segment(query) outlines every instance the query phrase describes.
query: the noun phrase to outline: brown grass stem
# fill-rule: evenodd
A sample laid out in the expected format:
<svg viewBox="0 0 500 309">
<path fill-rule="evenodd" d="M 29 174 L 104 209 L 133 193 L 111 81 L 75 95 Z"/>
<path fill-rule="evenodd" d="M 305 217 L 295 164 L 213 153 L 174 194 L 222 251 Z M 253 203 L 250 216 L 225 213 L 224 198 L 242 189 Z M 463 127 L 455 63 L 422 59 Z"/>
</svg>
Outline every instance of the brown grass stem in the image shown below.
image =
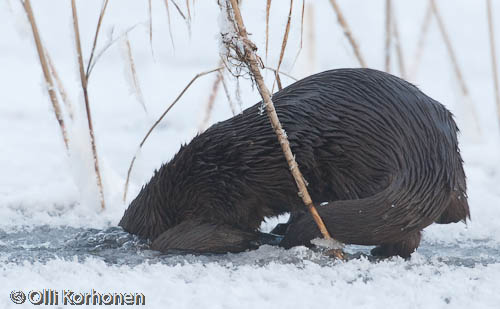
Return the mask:
<svg viewBox="0 0 500 309">
<path fill-rule="evenodd" d="M 48 64 L 52 75 L 57 85 L 57 89 L 62 100 L 65 106 L 69 116 L 72 121 L 74 119 L 74 115 L 73 106 L 67 94 L 66 90 L 62 81 L 59 76 L 59 75 L 51 58 L 47 50 L 45 48 L 45 53 L 47 61 Z"/>
<path fill-rule="evenodd" d="M 86 75 L 87 81 L 89 77 L 91 64 L 94 57 L 94 55 L 100 30 L 101 28 L 103 18 L 108 4 L 109 0 L 104 0 L 101 9 L 97 25 L 92 48 L 86 71 Z"/>
<path fill-rule="evenodd" d="M 290 29 L 292 15 L 293 7 L 293 0 L 290 0 L 290 7 L 284 34 L 280 52 L 280 54 L 277 67 L 275 74 L 275 80 L 279 82 L 280 87 L 279 87 L 281 90 L 281 81 L 279 81 L 279 71 L 283 60 L 286 47 L 288 41 L 288 37 Z M 272 92 L 274 92 L 274 84 L 273 82 Z"/>
<path fill-rule="evenodd" d="M 128 65 L 129 65 L 132 81 L 134 90 L 136 94 L 136 97 L 146 113 L 148 112 L 146 107 L 144 98 L 142 92 L 137 74 L 137 72 L 134 59 L 133 57 L 131 45 L 127 35 L 125 35 L 125 43 L 127 54 Z"/>
<path fill-rule="evenodd" d="M 391 56 L 391 40 L 392 36 L 391 25 L 392 25 L 391 20 L 391 0 L 386 0 L 385 11 L 385 52 L 384 56 L 385 62 L 385 71 L 389 73 L 390 72 Z"/>
<path fill-rule="evenodd" d="M 165 5 L 167 14 L 167 19 L 169 30 L 169 34 L 172 46 L 175 51 L 175 46 L 173 36 L 171 21 L 170 11 L 168 1 L 170 0 L 164 0 Z"/>
<path fill-rule="evenodd" d="M 223 69 L 223 67 L 219 67 L 219 68 L 208 71 L 203 72 L 196 74 L 190 82 L 186 86 L 176 98 L 167 108 L 155 122 L 152 126 L 148 131 L 140 143 L 137 150 L 132 159 L 127 172 L 127 176 L 124 188 L 123 201 L 125 203 L 127 195 L 129 183 L 130 176 L 136 159 L 140 150 L 152 132 L 158 125 L 163 119 L 166 115 L 180 99 L 184 94 L 191 86 L 197 79 L 208 74 L 219 71 Z"/>
<path fill-rule="evenodd" d="M 394 13 L 392 13 L 391 16 L 392 28 L 391 26 L 394 37 L 396 52 L 400 74 L 403 79 L 406 79 L 407 75 L 406 74 L 406 70 L 403 51 L 402 49 L 402 45 L 399 33 L 399 31 L 396 17 Z"/>
<path fill-rule="evenodd" d="M 344 33 L 345 34 L 353 49 L 356 58 L 361 66 L 362 67 L 367 67 L 366 63 L 363 56 L 362 55 L 360 50 L 359 45 L 355 39 L 349 26 L 341 10 L 336 1 L 337 0 L 330 0 L 330 2 L 337 16 L 338 21 L 342 28 Z"/>
<path fill-rule="evenodd" d="M 102 180 L 96 146 L 91 114 L 89 101 L 87 87 L 87 76 L 84 68 L 82 51 L 81 46 L 80 34 L 78 22 L 77 10 L 75 0 L 72 0 L 71 3 L 72 8 L 73 24 L 74 31 L 75 37 L 75 42 L 80 73 L 81 84 L 84 96 L 86 112 L 87 116 L 90 139 L 93 156 L 94 166 L 99 193 L 101 206 L 101 209 L 105 209 L 105 203 Z"/>
<path fill-rule="evenodd" d="M 223 72 L 219 71 L 219 73 L 221 77 L 221 81 L 229 106 L 234 117 L 235 114 L 236 116 L 236 109 L 232 100 L 226 83 L 225 80 Z"/>
<path fill-rule="evenodd" d="M 432 18 L 433 12 L 432 5 L 429 1 L 423 21 L 421 25 L 419 37 L 417 41 L 416 50 L 414 57 L 412 68 L 410 74 L 410 79 L 415 79 L 417 74 L 418 68 L 420 64 L 423 53 L 425 46 L 426 39 L 428 34 Z"/>
<path fill-rule="evenodd" d="M 492 69 L 493 80 L 495 93 L 495 99 L 497 110 L 498 119 L 500 124 L 500 94 L 498 72 L 496 55 L 495 36 L 493 21 L 492 6 L 491 0 L 486 0 L 487 4 L 488 25 L 489 31 L 490 49 L 491 53 Z"/>
<path fill-rule="evenodd" d="M 217 74 L 213 84 L 212 86 L 212 90 L 209 96 L 206 106 L 205 114 L 203 119 L 199 127 L 198 131 L 201 132 L 205 131 L 207 127 L 213 110 L 215 99 L 216 99 L 219 87 L 222 81 L 222 76 L 221 74 Z"/>
<path fill-rule="evenodd" d="M 46 57 L 45 50 L 42 43 L 38 29 L 34 16 L 31 5 L 30 0 L 26 0 L 22 3 L 24 8 L 31 26 L 36 47 L 45 81 L 47 90 L 53 107 L 56 118 L 58 122 L 66 149 L 68 151 L 68 137 L 64 119 L 61 110 L 60 106 L 54 86 L 48 63 Z"/>
<path fill-rule="evenodd" d="M 269 38 L 269 25 L 270 9 L 272 1 L 273 0 L 267 0 L 266 7 L 266 27 L 265 34 L 266 38 L 265 49 L 265 53 L 266 65 L 267 63 L 268 52 Z"/>
</svg>

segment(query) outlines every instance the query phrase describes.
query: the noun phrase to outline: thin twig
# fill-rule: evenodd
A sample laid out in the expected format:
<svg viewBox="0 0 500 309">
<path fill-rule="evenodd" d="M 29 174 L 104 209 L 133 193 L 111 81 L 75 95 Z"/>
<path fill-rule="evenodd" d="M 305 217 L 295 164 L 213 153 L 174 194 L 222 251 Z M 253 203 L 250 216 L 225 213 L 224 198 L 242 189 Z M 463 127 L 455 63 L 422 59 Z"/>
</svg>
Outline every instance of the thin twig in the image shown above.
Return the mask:
<svg viewBox="0 0 500 309">
<path fill-rule="evenodd" d="M 149 24 L 149 37 L 151 52 L 153 59 L 154 57 L 153 42 L 153 38 L 152 19 L 152 4 L 151 0 L 148 0 L 148 6 Z"/>
<path fill-rule="evenodd" d="M 45 50 L 46 59 L 50 69 L 52 75 L 57 85 L 57 89 L 64 104 L 71 120 L 75 119 L 74 118 L 73 106 L 68 96 L 63 83 L 59 76 L 58 72 L 57 71 L 47 50 Z"/>
<path fill-rule="evenodd" d="M 80 37 L 76 5 L 75 0 L 72 0 L 71 4 L 72 6 L 73 24 L 75 37 L 75 41 L 79 66 L 81 83 L 84 96 L 86 110 L 89 130 L 91 144 L 93 155 L 97 184 L 99 191 L 101 205 L 101 209 L 105 209 L 105 203 L 102 180 L 100 171 L 98 158 L 93 127 L 92 121 L 89 101 L 87 89 L 87 79 L 84 68 Z"/>
<path fill-rule="evenodd" d="M 267 63 L 268 52 L 269 36 L 269 25 L 270 9 L 272 0 L 267 0 L 266 7 L 266 34 L 265 32 L 266 38 L 265 49 L 265 53 L 266 65 Z"/>
<path fill-rule="evenodd" d="M 499 123 L 500 123 L 500 95 L 499 82 L 497 64 L 496 53 L 495 40 L 495 36 L 493 22 L 492 9 L 492 5 L 491 0 L 487 0 L 487 7 L 488 23 L 489 31 L 490 45 L 492 65 L 492 70 L 493 78 L 495 93 L 495 98 Z"/>
<path fill-rule="evenodd" d="M 135 64 L 132 53 L 130 42 L 127 35 L 125 35 L 125 43 L 127 54 L 127 58 L 130 70 L 134 90 L 136 94 L 136 97 L 146 113 L 148 112 L 146 107 L 145 102 L 140 85 Z"/>
<path fill-rule="evenodd" d="M 469 92 L 468 88 L 466 85 L 460 68 L 452 45 L 440 14 L 434 0 L 430 0 L 430 1 L 434 15 L 436 18 L 442 37 L 444 41 L 454 69 L 462 91 L 464 96 L 468 96 Z"/>
<path fill-rule="evenodd" d="M 469 91 L 464 79 L 462 72 L 460 68 L 452 45 L 444 25 L 444 23 L 439 12 L 436 4 L 434 0 L 430 0 L 430 1 L 434 15 L 436 18 L 442 36 L 448 51 L 449 56 L 451 61 L 458 81 L 464 97 L 469 97 Z M 468 99 L 466 104 L 471 104 L 470 108 L 472 115 L 473 121 L 475 122 L 475 126 L 478 133 L 480 132 L 479 122 L 474 107 Z"/>
<path fill-rule="evenodd" d="M 302 50 L 303 46 L 303 39 L 304 25 L 305 7 L 305 0 L 302 0 L 301 20 L 300 37 L 300 39 L 299 48 L 290 69 L 289 71 L 290 73 L 295 66 L 295 65 Z"/>
<path fill-rule="evenodd" d="M 167 16 L 168 25 L 169 29 L 169 33 L 171 41 L 172 46 L 175 51 L 175 46 L 173 36 L 171 22 L 170 11 L 168 1 L 170 0 L 164 0 L 165 6 L 166 6 Z"/>
<path fill-rule="evenodd" d="M 49 67 L 41 40 L 32 9 L 31 5 L 30 0 L 26 0 L 22 3 L 25 10 L 32 29 L 34 39 L 36 47 L 43 73 L 46 84 L 46 86 L 54 111 L 57 120 L 59 125 L 65 146 L 68 151 L 68 138 L 64 119 L 61 113 L 60 105 L 58 101 Z"/>
<path fill-rule="evenodd" d="M 293 7 L 293 0 L 290 0 L 290 7 L 284 34 L 281 48 L 280 55 L 277 67 L 275 74 L 275 80 L 278 81 L 279 79 L 279 70 L 281 66 L 283 59 L 285 51 L 286 46 L 288 41 L 288 37 L 290 29 L 291 20 Z M 272 92 L 274 92 L 274 84 L 273 82 Z M 280 87 L 281 89 L 281 84 Z"/>
<path fill-rule="evenodd" d="M 226 83 L 225 80 L 223 72 L 219 71 L 220 77 L 221 75 L 221 80 L 225 94 L 231 110 L 233 116 L 236 115 L 236 110 L 233 102 L 229 93 L 229 91 Z"/>
<path fill-rule="evenodd" d="M 259 61 L 255 53 L 256 47 L 254 43 L 249 40 L 237 2 L 237 0 L 231 0 L 226 2 L 227 18 L 233 23 L 234 27 L 238 34 L 238 46 L 242 45 L 244 49 L 244 53 L 240 52 L 241 60 L 248 67 L 260 93 L 272 126 L 276 134 L 299 191 L 299 195 L 302 199 L 304 203 L 311 213 L 323 236 L 327 239 L 332 239 L 316 209 L 308 192 L 305 181 L 292 152 L 285 132 L 278 118 L 269 90 L 265 84 L 259 68 Z M 343 252 L 340 250 L 335 250 L 334 255 L 339 258 L 343 258 Z M 237 48 L 235 44 L 227 43 L 228 48 Z"/>
<path fill-rule="evenodd" d="M 199 132 L 203 132 L 207 127 L 211 115 L 213 110 L 215 99 L 216 99 L 218 90 L 220 85 L 222 81 L 222 76 L 221 74 L 217 74 L 213 84 L 212 86 L 212 90 L 209 96 L 209 98 L 206 107 L 205 115 L 200 125 L 198 130 Z"/>
<path fill-rule="evenodd" d="M 361 67 L 367 67 L 364 59 L 361 54 L 358 43 L 355 40 L 351 30 L 340 9 L 340 8 L 335 0 L 330 0 L 330 2 L 337 16 L 338 21 L 342 28 L 353 49 L 355 55 Z"/>
<path fill-rule="evenodd" d="M 287 73 L 280 71 L 278 71 L 278 73 L 287 77 L 295 81 L 298 81 L 298 79 Z M 276 75 L 277 70 L 273 68 L 266 66 L 263 68 L 271 71 L 273 71 Z"/>
<path fill-rule="evenodd" d="M 391 27 L 392 23 L 391 22 L 391 0 L 386 0 L 386 8 L 385 33 L 385 71 L 389 73 L 390 72 L 390 68 L 391 60 L 390 62 L 391 54 L 391 40 L 392 36 Z"/>
<path fill-rule="evenodd" d="M 90 57 L 88 62 L 86 71 L 86 75 L 87 81 L 90 73 L 90 69 L 97 43 L 98 37 L 102 23 L 106 8 L 108 4 L 109 0 L 104 0 L 101 9 L 97 25 Z"/>
<path fill-rule="evenodd" d="M 140 150 L 152 132 L 176 103 L 177 103 L 184 94 L 197 79 L 208 74 L 219 71 L 223 69 L 223 67 L 219 67 L 219 68 L 208 71 L 202 72 L 197 74 L 187 85 L 176 98 L 167 108 L 162 114 L 148 131 L 140 143 L 138 148 L 132 159 L 128 169 L 127 176 L 124 188 L 123 201 L 125 203 L 127 195 L 129 182 L 130 177 L 134 163 Z"/>
<path fill-rule="evenodd" d="M 105 52 L 120 39 L 124 37 L 131 31 L 136 28 L 139 24 L 136 24 L 126 30 L 121 34 L 114 39 L 110 39 L 104 47 L 99 51 L 94 59 L 94 60 L 90 66 L 90 69 L 88 73 L 89 77 L 92 72 L 96 64 L 100 59 Z"/>
<path fill-rule="evenodd" d="M 432 5 L 429 1 L 425 16 L 423 21 L 421 27 L 419 38 L 417 42 L 416 50 L 415 54 L 413 58 L 414 60 L 410 75 L 409 75 L 411 80 L 415 80 L 420 63 L 423 53 L 428 32 L 432 19 L 433 12 Z"/>
<path fill-rule="evenodd" d="M 406 70 L 405 66 L 404 55 L 402 50 L 402 46 L 399 34 L 398 26 L 395 14 L 391 14 L 392 18 L 391 17 L 392 23 L 392 28 L 391 26 L 394 35 L 396 52 L 398 59 L 399 70 L 402 78 L 406 80 Z"/>
</svg>

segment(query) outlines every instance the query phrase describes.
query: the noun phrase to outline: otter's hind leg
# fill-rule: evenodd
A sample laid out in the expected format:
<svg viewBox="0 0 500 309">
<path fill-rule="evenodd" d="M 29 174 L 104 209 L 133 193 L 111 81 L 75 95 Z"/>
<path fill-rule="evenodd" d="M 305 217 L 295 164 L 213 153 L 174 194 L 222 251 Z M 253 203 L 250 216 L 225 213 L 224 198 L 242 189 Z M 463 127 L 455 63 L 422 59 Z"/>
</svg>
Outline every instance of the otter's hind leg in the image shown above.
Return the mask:
<svg viewBox="0 0 500 309">
<path fill-rule="evenodd" d="M 396 256 L 400 256 L 404 258 L 409 258 L 413 252 L 417 249 L 420 243 L 421 239 L 421 232 L 419 231 L 402 240 L 396 243 L 382 244 L 378 246 L 371 250 L 371 254 L 374 256 L 385 257 Z"/>
<path fill-rule="evenodd" d="M 153 242 L 151 248 L 163 252 L 172 252 L 213 253 L 240 252 L 250 249 L 254 249 L 258 247 L 257 242 L 259 235 L 258 233 L 244 231 L 228 225 L 223 225 L 215 223 L 204 222 L 196 220 L 187 220 L 169 229 L 158 236 Z"/>
</svg>

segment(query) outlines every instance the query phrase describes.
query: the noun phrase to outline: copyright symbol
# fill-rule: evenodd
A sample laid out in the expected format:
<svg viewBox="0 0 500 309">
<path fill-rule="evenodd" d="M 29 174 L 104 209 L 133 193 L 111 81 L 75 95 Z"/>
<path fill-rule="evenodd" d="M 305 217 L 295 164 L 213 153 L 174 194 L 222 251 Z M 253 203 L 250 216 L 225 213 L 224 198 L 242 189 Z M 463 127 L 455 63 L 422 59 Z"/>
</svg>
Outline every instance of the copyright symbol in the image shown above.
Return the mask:
<svg viewBox="0 0 500 309">
<path fill-rule="evenodd" d="M 26 295 L 21 291 L 11 291 L 10 296 L 11 299 L 13 303 L 18 304 L 22 304 L 24 303 L 26 299 Z"/>
</svg>

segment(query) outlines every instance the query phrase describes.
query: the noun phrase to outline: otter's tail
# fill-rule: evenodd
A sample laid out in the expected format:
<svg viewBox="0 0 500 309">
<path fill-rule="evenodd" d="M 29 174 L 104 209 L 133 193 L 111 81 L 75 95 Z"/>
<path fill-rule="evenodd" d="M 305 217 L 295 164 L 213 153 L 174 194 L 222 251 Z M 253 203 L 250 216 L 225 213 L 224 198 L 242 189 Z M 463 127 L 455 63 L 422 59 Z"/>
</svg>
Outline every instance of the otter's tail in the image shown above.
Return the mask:
<svg viewBox="0 0 500 309">
<path fill-rule="evenodd" d="M 405 239 L 441 218 L 452 201 L 453 193 L 459 192 L 468 214 L 468 207 L 465 194 L 454 190 L 449 181 L 445 181 L 448 175 L 442 174 L 432 180 L 424 180 L 411 184 L 403 179 L 394 181 L 385 190 L 366 198 L 354 200 L 345 200 L 330 202 L 325 205 L 319 205 L 317 209 L 332 237 L 343 243 L 365 245 L 377 245 L 387 243 L 395 243 Z M 305 214 L 298 219 L 291 223 L 283 240 L 279 245 L 288 248 L 298 245 L 310 245 L 310 240 L 321 236 L 318 229 L 309 214 Z"/>
</svg>

